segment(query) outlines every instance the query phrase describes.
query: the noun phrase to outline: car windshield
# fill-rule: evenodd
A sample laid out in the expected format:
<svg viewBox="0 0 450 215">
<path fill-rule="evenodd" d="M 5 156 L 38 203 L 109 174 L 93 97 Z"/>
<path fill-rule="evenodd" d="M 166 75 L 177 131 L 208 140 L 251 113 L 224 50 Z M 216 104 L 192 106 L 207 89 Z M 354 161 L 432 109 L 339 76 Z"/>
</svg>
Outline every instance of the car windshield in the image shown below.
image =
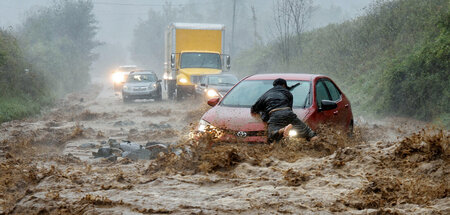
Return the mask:
<svg viewBox="0 0 450 215">
<path fill-rule="evenodd" d="M 226 85 L 230 86 L 235 85 L 238 81 L 238 79 L 237 78 L 233 76 L 228 76 L 229 75 L 225 76 L 209 76 L 208 79 L 208 85 Z"/>
<path fill-rule="evenodd" d="M 221 61 L 220 56 L 219 54 L 211 53 L 183 53 L 181 56 L 181 60 L 180 67 L 183 68 L 206 68 L 221 69 Z"/>
<path fill-rule="evenodd" d="M 128 77 L 127 81 L 128 83 L 145 82 L 155 82 L 156 80 L 156 78 L 154 74 L 130 74 Z"/>
<path fill-rule="evenodd" d="M 241 82 L 230 91 L 223 99 L 221 105 L 227 106 L 242 107 L 250 107 L 256 102 L 258 98 L 271 88 L 273 87 L 273 80 L 249 80 Z M 310 105 L 309 99 L 310 83 L 309 81 L 287 81 L 289 87 L 297 83 L 302 83 L 291 91 L 293 95 L 293 106 L 298 108 L 302 108 Z"/>
</svg>

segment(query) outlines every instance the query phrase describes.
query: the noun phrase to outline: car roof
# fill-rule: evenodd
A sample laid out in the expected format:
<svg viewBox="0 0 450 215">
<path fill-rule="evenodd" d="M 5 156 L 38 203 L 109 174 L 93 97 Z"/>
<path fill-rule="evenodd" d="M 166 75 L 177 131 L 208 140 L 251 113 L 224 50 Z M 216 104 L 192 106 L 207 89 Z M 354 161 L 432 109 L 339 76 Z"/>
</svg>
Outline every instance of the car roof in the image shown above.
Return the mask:
<svg viewBox="0 0 450 215">
<path fill-rule="evenodd" d="M 256 74 L 248 77 L 244 80 L 274 80 L 278 78 L 282 78 L 286 80 L 295 80 L 310 81 L 316 77 L 319 76 L 323 76 L 321 75 L 314 74 L 294 73 L 274 73 L 270 74 Z"/>
</svg>

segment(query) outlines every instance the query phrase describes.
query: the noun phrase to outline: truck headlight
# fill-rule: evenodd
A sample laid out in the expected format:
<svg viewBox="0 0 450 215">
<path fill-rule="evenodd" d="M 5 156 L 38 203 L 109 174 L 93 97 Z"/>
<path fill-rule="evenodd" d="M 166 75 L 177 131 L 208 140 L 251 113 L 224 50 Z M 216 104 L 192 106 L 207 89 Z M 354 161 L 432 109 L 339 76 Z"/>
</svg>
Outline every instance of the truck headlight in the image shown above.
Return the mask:
<svg viewBox="0 0 450 215">
<path fill-rule="evenodd" d="M 201 119 L 199 123 L 198 128 L 197 130 L 201 132 L 205 132 L 207 127 L 212 128 L 214 128 L 214 126 L 213 126 L 209 123 L 206 121 Z"/>
<path fill-rule="evenodd" d="M 289 137 L 296 137 L 298 134 L 296 130 L 290 130 L 289 133 Z"/>
<path fill-rule="evenodd" d="M 181 83 L 186 83 L 189 81 L 185 78 L 180 78 L 179 81 Z"/>
<path fill-rule="evenodd" d="M 219 95 L 217 91 L 213 89 L 209 89 L 207 92 L 207 96 L 210 98 L 217 97 L 219 97 Z"/>
</svg>

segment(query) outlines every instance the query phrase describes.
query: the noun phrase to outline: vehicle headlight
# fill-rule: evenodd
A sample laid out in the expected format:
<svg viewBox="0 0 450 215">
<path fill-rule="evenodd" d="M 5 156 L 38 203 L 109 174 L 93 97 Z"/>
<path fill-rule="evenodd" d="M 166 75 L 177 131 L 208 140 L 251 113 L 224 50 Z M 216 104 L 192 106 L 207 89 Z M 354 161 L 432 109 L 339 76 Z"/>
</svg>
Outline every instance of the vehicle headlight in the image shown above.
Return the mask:
<svg viewBox="0 0 450 215">
<path fill-rule="evenodd" d="M 213 126 L 209 123 L 206 121 L 201 119 L 199 123 L 198 128 L 197 130 L 201 132 L 205 132 L 207 127 L 212 128 L 214 128 L 214 126 Z"/>
<path fill-rule="evenodd" d="M 181 83 L 186 83 L 189 81 L 185 78 L 180 78 L 179 81 Z"/>
<path fill-rule="evenodd" d="M 152 85 L 154 89 L 155 88 L 157 87 L 157 86 L 156 82 L 155 84 Z"/>
<path fill-rule="evenodd" d="M 296 130 L 290 130 L 289 133 L 289 137 L 296 137 L 298 134 Z"/>
<path fill-rule="evenodd" d="M 219 97 L 219 95 L 217 91 L 213 89 L 209 89 L 207 92 L 207 96 L 211 98 L 215 97 Z"/>
<path fill-rule="evenodd" d="M 168 79 L 168 74 L 166 73 L 163 74 L 163 79 Z"/>
<path fill-rule="evenodd" d="M 121 83 L 124 82 L 124 75 L 120 72 L 115 72 L 117 73 L 113 73 L 112 78 L 113 82 L 117 83 Z"/>
</svg>

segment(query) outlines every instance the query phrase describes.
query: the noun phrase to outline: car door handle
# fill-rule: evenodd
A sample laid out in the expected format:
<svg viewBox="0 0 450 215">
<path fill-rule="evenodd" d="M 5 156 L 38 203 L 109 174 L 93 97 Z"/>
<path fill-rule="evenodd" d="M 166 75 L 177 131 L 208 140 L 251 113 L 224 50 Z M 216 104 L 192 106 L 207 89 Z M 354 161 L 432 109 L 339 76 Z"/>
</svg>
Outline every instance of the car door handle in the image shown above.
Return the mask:
<svg viewBox="0 0 450 215">
<path fill-rule="evenodd" d="M 338 113 L 338 111 L 333 112 L 334 115 L 337 115 Z"/>
<path fill-rule="evenodd" d="M 349 106 L 349 104 L 347 104 L 343 107 L 348 108 Z"/>
</svg>

